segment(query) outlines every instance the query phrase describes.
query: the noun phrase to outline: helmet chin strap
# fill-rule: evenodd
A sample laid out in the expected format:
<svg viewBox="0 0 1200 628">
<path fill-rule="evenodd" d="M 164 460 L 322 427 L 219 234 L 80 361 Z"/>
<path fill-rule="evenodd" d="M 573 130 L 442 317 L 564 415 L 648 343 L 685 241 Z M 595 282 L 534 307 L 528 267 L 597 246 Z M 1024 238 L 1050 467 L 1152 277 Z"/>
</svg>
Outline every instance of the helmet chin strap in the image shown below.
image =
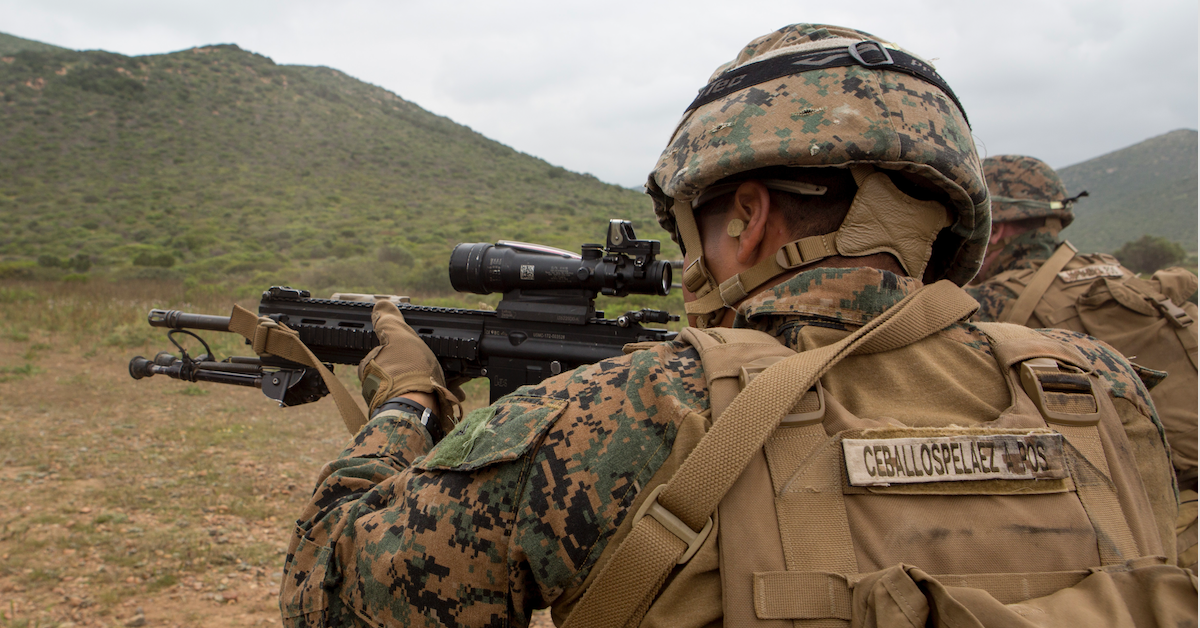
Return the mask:
<svg viewBox="0 0 1200 628">
<path fill-rule="evenodd" d="M 691 202 L 673 201 L 672 213 L 675 217 L 677 231 L 684 248 L 692 259 L 684 269 L 681 281 L 683 286 L 697 297 L 695 301 L 685 303 L 685 311 L 690 315 L 696 315 L 697 325 L 702 329 L 714 326 L 720 317 L 720 311 L 727 306 L 713 290 L 719 286 L 705 265 L 702 244 Z M 719 297 L 714 300 L 713 295 Z"/>
<path fill-rule="evenodd" d="M 684 248 L 694 257 L 683 272 L 682 283 L 697 298 L 684 304 L 687 315 L 695 315 L 700 328 L 716 326 L 726 308 L 733 309 L 753 291 L 781 274 L 801 268 L 832 256 L 858 257 L 886 251 L 896 257 L 909 277 L 921 277 L 932 251 L 932 243 L 941 229 L 951 224 L 947 209 L 939 202 L 914 199 L 900 191 L 887 175 L 869 166 L 855 166 L 851 170 L 859 189 L 841 226 L 834 232 L 802 238 L 783 245 L 777 252 L 744 271 L 718 283 L 706 267 L 699 232 L 690 203 L 675 201 L 673 211 Z"/>
</svg>

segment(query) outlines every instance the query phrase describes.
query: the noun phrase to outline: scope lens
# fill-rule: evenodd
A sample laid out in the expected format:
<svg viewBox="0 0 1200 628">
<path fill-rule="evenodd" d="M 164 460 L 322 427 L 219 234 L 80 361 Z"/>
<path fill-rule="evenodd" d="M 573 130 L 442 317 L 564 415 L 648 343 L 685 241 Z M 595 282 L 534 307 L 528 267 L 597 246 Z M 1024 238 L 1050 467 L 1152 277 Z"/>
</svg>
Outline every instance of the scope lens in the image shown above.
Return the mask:
<svg viewBox="0 0 1200 628">
<path fill-rule="evenodd" d="M 456 245 L 451 254 L 449 266 L 449 276 L 453 290 L 460 292 L 467 292 L 477 294 L 486 294 L 490 292 L 485 285 L 484 279 L 483 264 L 488 251 L 495 247 L 487 243 L 465 243 Z"/>
<path fill-rule="evenodd" d="M 659 295 L 664 296 L 668 295 L 672 286 L 672 265 L 668 262 L 662 261 L 658 261 L 654 264 L 661 264 L 661 268 L 659 272 L 660 278 L 660 290 Z"/>
</svg>

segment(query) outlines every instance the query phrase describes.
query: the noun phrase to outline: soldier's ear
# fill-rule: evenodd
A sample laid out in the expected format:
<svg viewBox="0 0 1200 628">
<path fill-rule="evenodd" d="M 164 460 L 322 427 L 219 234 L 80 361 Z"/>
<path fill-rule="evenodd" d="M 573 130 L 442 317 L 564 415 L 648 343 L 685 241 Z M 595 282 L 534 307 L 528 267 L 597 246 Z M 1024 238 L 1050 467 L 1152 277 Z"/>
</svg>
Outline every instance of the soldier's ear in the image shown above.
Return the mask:
<svg viewBox="0 0 1200 628">
<path fill-rule="evenodd" d="M 759 181 L 751 180 L 743 183 L 736 191 L 728 218 L 732 221 L 739 220 L 745 224 L 738 235 L 737 261 L 744 265 L 751 266 L 759 261 L 762 247 L 765 239 L 770 217 L 771 201 L 769 189 Z M 733 231 L 728 232 L 731 236 Z"/>
<path fill-rule="evenodd" d="M 1005 236 L 1006 230 L 1009 223 L 993 223 L 989 240 L 989 245 L 995 245 Z"/>
</svg>

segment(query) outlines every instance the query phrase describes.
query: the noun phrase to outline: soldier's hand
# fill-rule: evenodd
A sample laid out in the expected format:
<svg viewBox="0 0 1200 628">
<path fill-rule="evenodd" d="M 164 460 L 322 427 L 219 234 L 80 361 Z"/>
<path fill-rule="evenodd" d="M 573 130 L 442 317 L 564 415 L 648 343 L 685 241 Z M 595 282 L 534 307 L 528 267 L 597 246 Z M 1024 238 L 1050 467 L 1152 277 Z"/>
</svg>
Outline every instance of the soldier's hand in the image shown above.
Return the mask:
<svg viewBox="0 0 1200 628">
<path fill-rule="evenodd" d="M 375 304 L 372 315 L 373 326 L 380 343 L 360 363 L 358 373 L 362 386 L 363 397 L 372 411 L 389 399 L 408 393 L 418 392 L 430 394 L 437 398 L 439 408 L 432 408 L 444 422 L 452 422 L 459 400 L 447 387 L 443 372 L 434 354 L 425 343 L 405 321 L 401 313 L 391 301 L 381 300 Z"/>
</svg>

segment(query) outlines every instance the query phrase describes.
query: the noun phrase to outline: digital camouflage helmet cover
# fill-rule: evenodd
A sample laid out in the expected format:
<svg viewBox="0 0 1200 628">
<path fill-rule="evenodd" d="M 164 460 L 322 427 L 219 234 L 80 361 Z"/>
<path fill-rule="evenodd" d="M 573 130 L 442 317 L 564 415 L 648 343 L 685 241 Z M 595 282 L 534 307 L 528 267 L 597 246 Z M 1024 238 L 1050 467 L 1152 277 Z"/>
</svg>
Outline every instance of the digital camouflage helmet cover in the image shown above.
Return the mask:
<svg viewBox="0 0 1200 628">
<path fill-rule="evenodd" d="M 1044 162 L 1035 158 L 1021 155 L 1001 155 L 983 160 L 983 168 L 992 201 L 992 220 L 996 223 L 1012 222 L 1032 218 L 1060 218 L 1062 228 L 1068 226 L 1074 219 L 1072 208 L 1074 201 L 1088 193 L 1084 192 L 1069 199 L 1064 184 L 1054 169 Z"/>
<path fill-rule="evenodd" d="M 966 117 L 955 95 L 930 64 L 891 43 L 854 29 L 814 24 L 794 24 L 749 42 L 734 60 L 718 68 L 685 113 L 646 184 L 659 222 L 691 254 L 682 281 L 698 298 L 686 305 L 702 326 L 711 325 L 720 309 L 731 307 L 770 278 L 832 255 L 859 256 L 885 251 L 895 254 L 910 275 L 929 280 L 948 278 L 961 286 L 972 278 L 979 268 L 990 231 L 988 193 Z M 845 222 L 837 232 L 798 240 L 780 249 L 777 257 L 718 286 L 703 263 L 692 205 L 710 186 L 732 175 L 774 166 L 848 168 L 860 187 Z M 900 193 L 881 171 L 898 171 L 924 179 L 941 192 L 940 202 L 918 201 Z"/>
</svg>

